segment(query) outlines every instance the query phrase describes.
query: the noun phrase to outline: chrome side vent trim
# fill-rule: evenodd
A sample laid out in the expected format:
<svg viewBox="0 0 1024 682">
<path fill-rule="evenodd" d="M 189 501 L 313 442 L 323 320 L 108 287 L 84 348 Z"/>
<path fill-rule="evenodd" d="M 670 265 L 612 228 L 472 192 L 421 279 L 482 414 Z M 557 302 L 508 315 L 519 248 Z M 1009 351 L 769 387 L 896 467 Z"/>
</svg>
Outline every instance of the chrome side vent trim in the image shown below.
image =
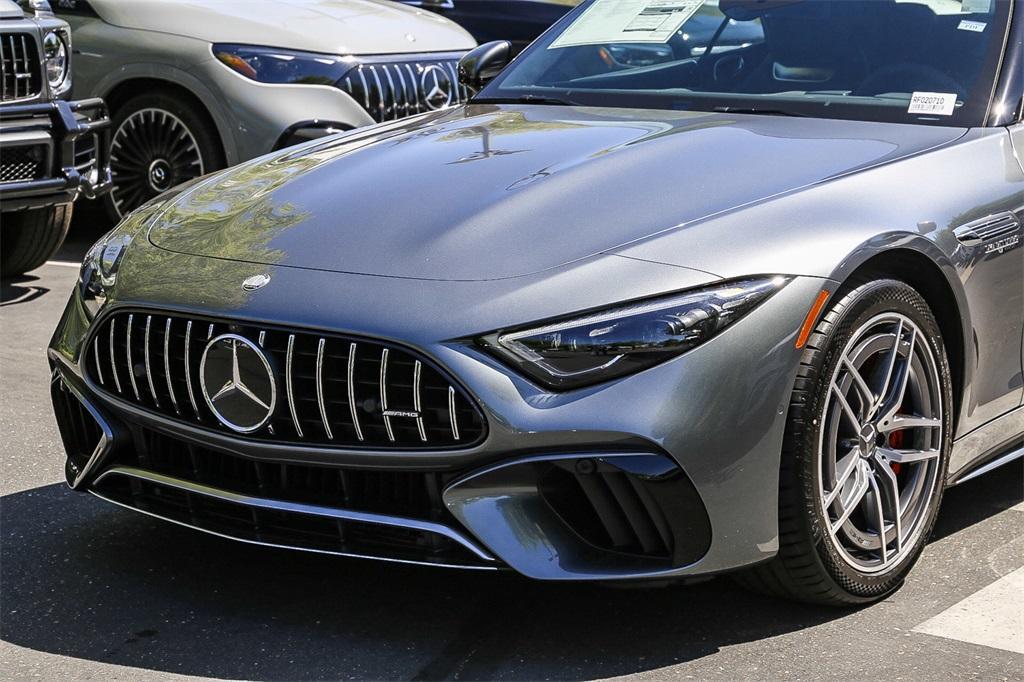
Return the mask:
<svg viewBox="0 0 1024 682">
<path fill-rule="evenodd" d="M 1010 236 L 1021 229 L 1021 222 L 1015 213 L 1007 211 L 976 220 L 954 229 L 954 233 L 959 241 L 966 246 L 974 247 Z"/>
</svg>

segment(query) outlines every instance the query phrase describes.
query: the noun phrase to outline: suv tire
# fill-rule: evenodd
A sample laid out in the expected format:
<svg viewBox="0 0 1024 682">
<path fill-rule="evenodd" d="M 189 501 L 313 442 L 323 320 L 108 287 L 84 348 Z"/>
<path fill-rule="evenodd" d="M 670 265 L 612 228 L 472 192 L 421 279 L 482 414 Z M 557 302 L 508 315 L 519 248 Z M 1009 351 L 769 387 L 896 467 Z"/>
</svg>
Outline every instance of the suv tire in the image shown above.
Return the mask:
<svg viewBox="0 0 1024 682">
<path fill-rule="evenodd" d="M 72 204 L 63 204 L 37 209 L 4 213 L 0 230 L 0 276 L 6 279 L 17 276 L 41 266 L 59 249 L 67 234 L 72 214 Z"/>
</svg>

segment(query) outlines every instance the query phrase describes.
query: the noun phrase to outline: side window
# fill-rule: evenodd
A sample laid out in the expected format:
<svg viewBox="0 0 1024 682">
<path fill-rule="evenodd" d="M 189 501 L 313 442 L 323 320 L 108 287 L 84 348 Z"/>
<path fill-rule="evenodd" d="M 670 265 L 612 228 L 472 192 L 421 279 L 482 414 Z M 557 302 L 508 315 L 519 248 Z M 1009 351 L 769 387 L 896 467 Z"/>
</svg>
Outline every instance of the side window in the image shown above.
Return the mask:
<svg viewBox="0 0 1024 682">
<path fill-rule="evenodd" d="M 715 54 L 748 47 L 764 42 L 765 36 L 760 18 L 747 21 L 730 20 L 712 47 L 712 54 Z M 687 31 L 681 36 L 690 56 L 702 56 L 707 50 L 707 45 L 725 17 L 714 8 L 705 7 L 705 11 L 695 17 L 693 21 L 700 30 Z"/>
<path fill-rule="evenodd" d="M 98 15 L 90 4 L 88 0 L 51 0 L 51 6 L 56 15 L 63 16 L 73 16 L 98 17 Z"/>
</svg>

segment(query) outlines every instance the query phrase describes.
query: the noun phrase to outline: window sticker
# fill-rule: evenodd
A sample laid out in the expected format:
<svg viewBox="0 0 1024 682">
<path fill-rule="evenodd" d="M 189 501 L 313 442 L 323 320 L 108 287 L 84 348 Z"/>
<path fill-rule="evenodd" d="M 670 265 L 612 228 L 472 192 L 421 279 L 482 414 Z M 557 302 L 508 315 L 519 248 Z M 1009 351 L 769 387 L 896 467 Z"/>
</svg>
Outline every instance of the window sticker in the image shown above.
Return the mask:
<svg viewBox="0 0 1024 682">
<path fill-rule="evenodd" d="M 925 114 L 945 116 L 951 116 L 954 112 L 957 100 L 957 94 L 947 93 L 913 92 L 908 110 L 909 114 Z"/>
<path fill-rule="evenodd" d="M 572 46 L 617 43 L 667 43 L 671 38 L 704 4 L 704 0 L 598 0 L 575 20 L 547 49 L 554 49 Z"/>
<path fill-rule="evenodd" d="M 975 32 L 980 33 L 984 32 L 987 25 L 986 23 L 974 21 L 962 20 L 958 26 L 958 30 Z"/>
<path fill-rule="evenodd" d="M 961 11 L 965 13 L 990 13 L 992 9 L 992 0 L 963 0 L 962 4 Z"/>
</svg>

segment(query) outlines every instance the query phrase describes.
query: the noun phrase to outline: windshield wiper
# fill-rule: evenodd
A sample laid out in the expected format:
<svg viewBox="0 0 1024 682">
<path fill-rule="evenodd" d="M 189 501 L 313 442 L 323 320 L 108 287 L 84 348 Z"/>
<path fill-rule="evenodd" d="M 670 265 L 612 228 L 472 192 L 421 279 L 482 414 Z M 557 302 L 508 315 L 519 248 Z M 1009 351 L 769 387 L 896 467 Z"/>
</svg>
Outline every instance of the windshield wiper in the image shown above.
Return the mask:
<svg viewBox="0 0 1024 682">
<path fill-rule="evenodd" d="M 725 106 L 717 106 L 712 109 L 716 112 L 725 113 L 750 114 L 772 116 L 799 117 L 808 117 L 807 114 L 785 109 L 773 108 L 741 107 Z"/>
<path fill-rule="evenodd" d="M 528 94 L 517 97 L 503 98 L 474 98 L 468 103 L 473 104 L 533 104 L 563 106 L 581 106 L 577 103 L 557 98 Z"/>
</svg>

